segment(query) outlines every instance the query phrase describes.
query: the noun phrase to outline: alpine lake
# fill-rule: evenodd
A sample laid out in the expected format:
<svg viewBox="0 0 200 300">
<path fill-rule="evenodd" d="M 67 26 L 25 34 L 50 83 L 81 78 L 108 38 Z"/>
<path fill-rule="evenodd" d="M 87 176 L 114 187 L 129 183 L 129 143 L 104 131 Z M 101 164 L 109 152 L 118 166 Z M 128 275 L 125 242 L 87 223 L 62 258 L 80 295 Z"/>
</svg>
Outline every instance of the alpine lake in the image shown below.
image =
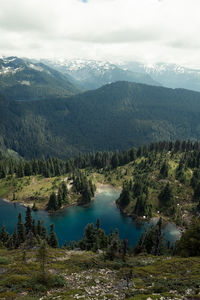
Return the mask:
<svg viewBox="0 0 200 300">
<path fill-rule="evenodd" d="M 32 213 L 32 217 L 37 221 L 39 219 L 44 222 L 48 229 L 50 224 L 54 223 L 56 232 L 60 246 L 62 246 L 66 240 L 67 244 L 71 241 L 76 241 L 81 239 L 83 235 L 85 227 L 88 223 L 95 223 L 98 217 L 100 220 L 101 227 L 108 235 L 112 229 L 113 231 L 118 228 L 120 239 L 128 239 L 129 245 L 134 246 L 140 237 L 146 226 L 150 226 L 148 222 L 144 220 L 144 222 L 139 222 L 135 221 L 130 217 L 123 215 L 117 207 L 115 201 L 119 197 L 120 191 L 110 186 L 101 186 L 99 191 L 96 194 L 93 202 L 88 207 L 76 206 L 72 206 L 51 214 L 46 211 L 39 210 Z M 21 213 L 23 218 L 25 217 L 26 207 L 18 203 L 8 202 L 0 199 L 0 226 L 5 225 L 8 232 L 12 233 L 16 227 L 18 214 Z M 181 234 L 175 224 L 167 223 L 163 230 L 166 239 L 173 243 L 180 238 Z M 156 220 L 152 220 L 154 223 Z"/>
</svg>

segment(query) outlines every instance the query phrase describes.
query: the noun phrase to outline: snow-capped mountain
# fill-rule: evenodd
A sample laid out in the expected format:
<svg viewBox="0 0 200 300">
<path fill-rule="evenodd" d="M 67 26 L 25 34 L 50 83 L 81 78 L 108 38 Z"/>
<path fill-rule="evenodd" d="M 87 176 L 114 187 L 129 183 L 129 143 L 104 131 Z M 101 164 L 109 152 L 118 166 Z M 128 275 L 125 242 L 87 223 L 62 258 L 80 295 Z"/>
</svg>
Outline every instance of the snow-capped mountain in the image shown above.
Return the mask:
<svg viewBox="0 0 200 300">
<path fill-rule="evenodd" d="M 150 75 L 153 79 L 159 82 L 164 86 L 172 88 L 182 88 L 189 89 L 197 91 L 200 91 L 200 70 L 186 68 L 180 65 L 174 64 L 156 63 L 158 64 L 145 64 L 137 62 L 130 62 L 120 65 L 122 68 L 128 70 L 136 72 L 142 72 L 142 73 Z"/>
<path fill-rule="evenodd" d="M 56 96 L 71 95 L 77 92 L 77 89 L 73 85 L 64 75 L 53 69 L 41 63 L 35 63 L 27 59 L 23 59 L 16 57 L 2 57 L 0 60 L 0 93 L 10 99 L 19 100 L 37 100 L 43 98 L 47 96 Z"/>
<path fill-rule="evenodd" d="M 106 84 L 117 81 L 128 81 L 147 84 L 152 85 L 160 85 L 155 81 L 151 78 L 148 74 L 142 74 L 137 72 L 133 72 L 128 70 L 125 70 L 116 65 L 106 61 L 88 60 L 78 59 L 74 60 L 60 59 L 54 60 L 46 59 L 41 61 L 66 75 L 69 79 L 73 78 L 75 83 L 77 83 L 86 90 L 98 88 Z"/>
</svg>

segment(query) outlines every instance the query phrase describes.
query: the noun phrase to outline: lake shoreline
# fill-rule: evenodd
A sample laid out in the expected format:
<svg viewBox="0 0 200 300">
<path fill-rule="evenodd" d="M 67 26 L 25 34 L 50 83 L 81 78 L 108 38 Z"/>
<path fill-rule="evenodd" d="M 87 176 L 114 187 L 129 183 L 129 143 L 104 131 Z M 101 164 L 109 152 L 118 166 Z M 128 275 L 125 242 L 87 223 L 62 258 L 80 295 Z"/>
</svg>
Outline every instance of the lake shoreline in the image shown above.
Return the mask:
<svg viewBox="0 0 200 300">
<path fill-rule="evenodd" d="M 36 210 L 45 211 L 52 215 L 55 213 L 60 212 L 69 207 L 78 206 L 87 207 L 94 202 L 95 198 L 95 196 L 104 192 L 111 190 L 121 191 L 121 188 L 119 187 L 114 187 L 114 186 L 110 184 L 96 183 L 96 189 L 95 194 L 91 202 L 87 204 L 83 205 L 78 204 L 78 202 L 75 202 L 68 204 L 65 205 L 59 209 L 55 211 L 49 210 L 49 211 L 44 208 L 39 208 Z M 26 208 L 29 207 L 32 209 L 34 202 L 27 203 L 27 202 L 20 200 L 22 201 L 10 200 L 5 198 L 1 198 L 4 202 L 21 205 L 22 206 Z"/>
</svg>

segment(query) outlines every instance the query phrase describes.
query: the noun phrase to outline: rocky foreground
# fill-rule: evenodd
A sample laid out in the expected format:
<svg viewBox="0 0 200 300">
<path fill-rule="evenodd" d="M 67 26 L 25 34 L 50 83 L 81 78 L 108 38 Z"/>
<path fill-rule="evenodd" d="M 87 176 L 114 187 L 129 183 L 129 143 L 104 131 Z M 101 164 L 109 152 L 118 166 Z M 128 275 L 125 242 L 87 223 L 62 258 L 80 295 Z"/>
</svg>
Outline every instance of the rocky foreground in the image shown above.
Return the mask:
<svg viewBox="0 0 200 300">
<path fill-rule="evenodd" d="M 42 279 L 41 272 L 41 264 L 36 256 L 37 250 L 30 250 L 24 251 L 23 249 L 13 250 L 0 249 L 0 299 L 36 300 L 55 299 L 126 299 L 141 300 L 139 299 L 152 300 L 157 299 L 161 300 L 169 299 L 200 299 L 200 261 L 199 257 L 191 258 L 170 257 L 164 256 L 157 257 L 144 255 L 135 257 L 127 256 L 124 262 L 119 257 L 112 261 L 105 261 L 103 253 L 95 253 L 83 251 L 76 251 L 60 249 L 48 249 L 48 259 L 45 264 L 45 280 Z"/>
</svg>

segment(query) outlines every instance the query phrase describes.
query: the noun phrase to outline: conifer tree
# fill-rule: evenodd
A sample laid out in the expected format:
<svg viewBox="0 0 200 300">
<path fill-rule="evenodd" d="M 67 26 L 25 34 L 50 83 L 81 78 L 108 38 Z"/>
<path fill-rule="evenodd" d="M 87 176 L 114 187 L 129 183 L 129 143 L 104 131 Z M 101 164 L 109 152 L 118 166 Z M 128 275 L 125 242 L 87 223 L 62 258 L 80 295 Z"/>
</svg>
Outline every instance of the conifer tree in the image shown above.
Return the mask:
<svg viewBox="0 0 200 300">
<path fill-rule="evenodd" d="M 6 244 L 9 239 L 9 235 L 7 231 L 6 232 L 6 228 L 4 224 L 3 224 L 1 228 L 0 237 L 0 239 L 4 245 Z"/>
<path fill-rule="evenodd" d="M 51 224 L 50 227 L 50 234 L 49 241 L 48 241 L 50 246 L 53 248 L 58 248 L 59 246 L 57 237 L 54 231 L 54 224 Z"/>
<path fill-rule="evenodd" d="M 41 225 L 41 221 L 39 219 L 37 225 L 36 229 L 37 235 L 41 236 L 42 229 Z"/>
<path fill-rule="evenodd" d="M 55 192 L 53 192 L 50 196 L 49 201 L 47 205 L 47 209 L 50 210 L 57 210 L 58 206 L 57 202 L 57 198 Z"/>
<path fill-rule="evenodd" d="M 165 161 L 162 166 L 160 170 L 160 174 L 162 178 L 164 178 L 168 177 L 169 166 L 168 165 L 166 161 Z"/>
<path fill-rule="evenodd" d="M 48 240 L 47 230 L 45 226 L 42 226 L 41 233 L 41 238 L 44 240 Z"/>
<path fill-rule="evenodd" d="M 35 237 L 37 234 L 37 226 L 35 224 L 35 219 L 33 219 L 32 222 L 32 232 Z"/>
<path fill-rule="evenodd" d="M 100 228 L 100 220 L 101 219 L 97 218 L 96 227 L 98 231 Z"/>
<path fill-rule="evenodd" d="M 28 234 L 30 230 L 31 232 L 32 230 L 32 222 L 33 222 L 31 214 L 31 210 L 29 206 L 28 205 L 26 212 L 25 221 L 25 225 L 24 223 L 25 227 L 25 231 L 27 235 Z"/>
<path fill-rule="evenodd" d="M 63 199 L 63 197 L 61 189 L 59 187 L 57 198 L 57 207 L 60 208 L 62 207 Z"/>
<path fill-rule="evenodd" d="M 15 227 L 13 234 L 12 235 L 12 236 L 14 248 L 17 248 L 17 232 Z"/>
<path fill-rule="evenodd" d="M 170 208 L 174 203 L 174 199 L 172 190 L 169 184 L 170 183 L 167 183 L 163 190 L 161 192 L 158 197 L 160 201 L 160 202 L 163 206 L 168 207 Z"/>
<path fill-rule="evenodd" d="M 66 202 L 68 194 L 68 192 L 67 186 L 64 180 L 62 183 L 62 198 L 63 202 Z"/>
<path fill-rule="evenodd" d="M 24 224 L 22 222 L 22 217 L 20 212 L 18 216 L 17 231 L 17 235 L 18 245 L 19 245 L 25 241 L 25 235 Z"/>
<path fill-rule="evenodd" d="M 46 282 L 46 271 L 45 267 L 48 259 L 48 253 L 47 244 L 45 240 L 43 240 L 37 252 L 37 258 L 40 263 L 40 264 L 42 279 L 43 282 Z"/>
</svg>

